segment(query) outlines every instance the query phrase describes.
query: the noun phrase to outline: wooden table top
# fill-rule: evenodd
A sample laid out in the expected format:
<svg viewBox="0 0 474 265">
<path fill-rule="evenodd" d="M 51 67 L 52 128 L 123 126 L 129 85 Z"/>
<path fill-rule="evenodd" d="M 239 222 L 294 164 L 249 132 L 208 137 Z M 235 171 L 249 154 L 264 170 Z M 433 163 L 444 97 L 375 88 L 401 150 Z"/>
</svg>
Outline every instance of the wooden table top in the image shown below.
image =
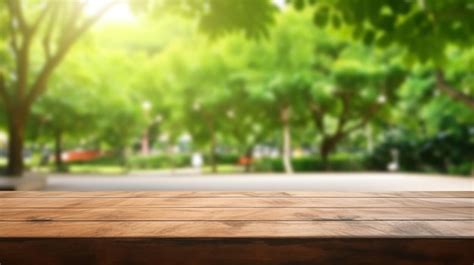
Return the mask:
<svg viewBox="0 0 474 265">
<path fill-rule="evenodd" d="M 0 192 L 0 238 L 214 238 L 474 238 L 474 192 L 397 192 L 393 193 L 333 192 Z"/>
</svg>

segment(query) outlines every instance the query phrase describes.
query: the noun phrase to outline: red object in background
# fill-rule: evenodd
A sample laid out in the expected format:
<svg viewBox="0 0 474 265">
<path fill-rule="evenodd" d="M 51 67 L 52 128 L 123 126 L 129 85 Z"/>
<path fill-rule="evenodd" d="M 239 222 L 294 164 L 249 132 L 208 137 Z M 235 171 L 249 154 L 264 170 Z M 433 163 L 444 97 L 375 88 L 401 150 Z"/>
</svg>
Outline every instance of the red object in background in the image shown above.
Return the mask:
<svg viewBox="0 0 474 265">
<path fill-rule="evenodd" d="M 84 161 L 88 161 L 96 159 L 102 156 L 101 152 L 99 151 L 72 151 L 64 153 L 62 158 L 64 162 L 71 162 Z"/>
<path fill-rule="evenodd" d="M 239 165 L 248 165 L 252 164 L 252 158 L 245 156 L 243 156 L 239 158 Z"/>
</svg>

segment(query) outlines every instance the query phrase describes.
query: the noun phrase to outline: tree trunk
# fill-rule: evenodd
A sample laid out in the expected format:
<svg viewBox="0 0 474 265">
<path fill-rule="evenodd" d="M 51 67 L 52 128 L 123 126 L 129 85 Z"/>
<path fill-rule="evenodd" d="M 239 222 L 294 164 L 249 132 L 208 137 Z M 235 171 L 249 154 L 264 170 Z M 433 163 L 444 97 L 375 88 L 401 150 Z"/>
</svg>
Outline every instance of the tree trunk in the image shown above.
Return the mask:
<svg viewBox="0 0 474 265">
<path fill-rule="evenodd" d="M 337 145 L 337 143 L 345 136 L 342 134 L 334 134 L 336 135 L 329 136 L 323 139 L 320 146 L 320 151 L 321 159 L 323 166 L 323 167 L 326 171 L 331 170 L 331 165 L 329 161 L 329 157 Z"/>
<path fill-rule="evenodd" d="M 436 72 L 436 76 L 437 84 L 438 89 L 450 97 L 454 100 L 463 104 L 471 109 L 474 109 L 474 98 L 470 95 L 466 94 L 455 88 L 449 85 L 445 79 L 444 72 L 440 69 L 439 68 Z"/>
<path fill-rule="evenodd" d="M 329 163 L 329 155 L 331 151 L 329 146 L 329 142 L 327 139 L 323 139 L 322 144 L 321 142 L 320 150 L 321 160 L 323 168 L 325 171 L 329 171 L 331 168 L 330 164 Z"/>
<path fill-rule="evenodd" d="M 365 127 L 366 139 L 367 143 L 366 148 L 367 148 L 367 152 L 372 153 L 372 152 L 374 148 L 374 137 L 372 127 L 369 125 Z"/>
<path fill-rule="evenodd" d="M 119 162 L 122 167 L 127 168 L 128 166 L 128 154 L 129 152 L 128 147 L 124 146 L 120 146 L 122 147 L 119 147 L 118 152 L 119 158 Z"/>
<path fill-rule="evenodd" d="M 211 134 L 211 144 L 210 157 L 211 169 L 212 173 L 217 173 L 218 171 L 217 159 L 216 150 L 217 141 L 216 139 L 216 135 L 214 131 L 212 131 Z"/>
<path fill-rule="evenodd" d="M 246 156 L 245 154 L 247 160 L 245 166 L 245 172 L 249 173 L 250 171 L 251 173 L 253 158 L 253 146 L 249 146 L 247 149 L 246 154 Z"/>
<path fill-rule="evenodd" d="M 144 155 L 149 155 L 150 151 L 149 136 L 149 128 L 147 127 L 144 132 L 141 141 L 141 154 Z"/>
<path fill-rule="evenodd" d="M 48 7 L 46 7 L 31 25 L 23 15 L 22 9 L 20 1 L 9 1 L 17 4 L 7 5 L 10 15 L 10 22 L 19 26 L 14 30 L 18 38 L 21 39 L 21 45 L 17 45 L 16 40 L 12 44 L 12 49 L 16 62 L 17 76 L 16 74 L 17 81 L 13 88 L 12 94 L 6 92 L 5 81 L 3 75 L 0 70 L 0 97 L 7 108 L 9 141 L 8 150 L 8 156 L 7 175 L 19 176 L 22 175 L 24 168 L 23 158 L 24 134 L 26 122 L 32 105 L 41 94 L 46 90 L 49 77 L 53 71 L 63 59 L 77 39 L 82 35 L 108 11 L 112 7 L 117 4 L 117 1 L 111 1 L 89 17 L 81 19 L 80 12 L 72 12 L 74 16 L 68 18 L 71 30 L 61 32 L 58 36 L 59 41 L 55 45 L 55 52 L 51 54 L 50 46 L 55 44 L 56 38 L 49 40 L 48 35 L 57 29 L 61 30 L 62 24 L 57 28 L 54 27 L 58 21 L 54 16 L 49 16 Z M 32 62 L 29 60 L 32 44 L 38 31 L 45 20 L 48 20 L 53 26 L 46 29 L 44 41 L 46 59 L 35 78 L 29 82 L 29 68 Z M 61 19 L 61 15 L 56 17 Z"/>
<path fill-rule="evenodd" d="M 55 131 L 55 163 L 56 171 L 60 172 L 64 170 L 62 156 L 62 150 L 63 152 L 62 143 L 62 131 L 58 129 L 58 130 Z"/>
<path fill-rule="evenodd" d="M 289 120 L 290 118 L 290 109 L 289 107 L 285 107 L 281 112 L 281 118 L 283 125 L 283 144 L 282 157 L 285 173 L 289 174 L 293 173 L 293 169 L 291 161 L 291 137 Z"/>
<path fill-rule="evenodd" d="M 27 111 L 21 110 L 19 111 L 11 111 L 8 114 L 8 120 L 9 126 L 8 131 L 9 135 L 8 152 L 8 156 L 7 175 L 16 176 L 22 176 L 24 168 L 23 155 L 25 123 L 26 119 L 26 115 L 21 115 Z"/>
</svg>

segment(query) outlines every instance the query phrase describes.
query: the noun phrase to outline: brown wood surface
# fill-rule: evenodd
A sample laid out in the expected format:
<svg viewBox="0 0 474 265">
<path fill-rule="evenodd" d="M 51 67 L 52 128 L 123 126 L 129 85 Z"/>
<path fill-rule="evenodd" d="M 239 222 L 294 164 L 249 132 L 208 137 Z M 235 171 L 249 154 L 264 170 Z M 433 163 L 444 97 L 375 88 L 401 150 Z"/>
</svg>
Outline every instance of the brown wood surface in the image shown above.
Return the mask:
<svg viewBox="0 0 474 265">
<path fill-rule="evenodd" d="M 393 193 L 285 192 L 90 192 L 0 192 L 0 264 L 7 264 L 237 264 L 458 264 L 472 264 L 474 260 L 474 192 L 401 192 Z"/>
<path fill-rule="evenodd" d="M 173 208 L 194 208 L 198 207 L 209 208 L 213 207 L 224 208 L 248 208 L 252 207 L 259 208 L 304 208 L 308 207 L 327 208 L 352 208 L 357 207 L 361 208 L 372 207 L 381 208 L 404 207 L 417 207 L 415 208 L 425 207 L 441 208 L 448 207 L 472 207 L 474 204 L 474 198 L 246 198 L 227 198 L 211 197 L 205 198 L 201 197 L 195 198 L 88 198 L 49 198 L 4 198 L 0 199 L 0 209 L 3 208 L 116 208 L 135 207 L 158 208 L 172 207 Z"/>
<path fill-rule="evenodd" d="M 277 237 L 298 238 L 312 237 L 317 238 L 338 237 L 342 238 L 373 237 L 398 238 L 402 237 L 421 238 L 474 238 L 474 221 L 309 221 L 200 221 L 119 221 L 64 221 L 46 222 L 42 221 L 24 222 L 1 222 L 0 237 L 123 237 L 132 238 L 136 237 L 149 238 L 204 238 L 208 237 L 217 238 L 273 238 Z"/>
<path fill-rule="evenodd" d="M 263 211 L 259 208 L 132 208 L 92 208 L 88 209 L 78 208 L 64 208 L 59 211 L 55 208 L 4 208 L 0 213 L 0 220 L 5 221 L 121 221 L 173 221 L 177 220 L 184 221 L 319 221 L 378 221 L 390 220 L 394 221 L 413 220 L 427 221 L 472 220 L 474 215 L 474 208 L 356 208 L 267 208 Z"/>
<path fill-rule="evenodd" d="M 442 191 L 431 192 L 427 191 L 388 192 L 315 192 L 301 191 L 279 192 L 266 191 L 258 192 L 236 192 L 232 191 L 226 192 L 213 191 L 209 192 L 185 192 L 179 191 L 151 192 L 147 191 L 143 192 L 125 192 L 121 191 L 115 192 L 81 192 L 53 191 L 45 192 L 25 191 L 23 192 L 11 191 L 0 192 L 0 198 L 36 198 L 41 197 L 64 198 L 82 198 L 86 197 L 93 198 L 101 197 L 116 198 L 135 198 L 139 197 L 148 198 L 194 198 L 225 197 L 230 198 L 253 197 L 269 197 L 284 198 L 299 197 L 318 198 L 322 197 L 337 198 L 392 198 L 396 197 L 409 198 L 474 198 L 474 192 L 468 191 L 458 191 L 454 192 Z"/>
</svg>

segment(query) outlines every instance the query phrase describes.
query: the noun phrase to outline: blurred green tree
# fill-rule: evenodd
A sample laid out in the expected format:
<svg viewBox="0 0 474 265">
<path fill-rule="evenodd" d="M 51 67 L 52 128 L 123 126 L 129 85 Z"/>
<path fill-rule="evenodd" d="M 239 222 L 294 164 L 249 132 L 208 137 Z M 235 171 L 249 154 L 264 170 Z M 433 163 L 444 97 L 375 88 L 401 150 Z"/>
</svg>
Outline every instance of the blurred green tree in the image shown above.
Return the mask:
<svg viewBox="0 0 474 265">
<path fill-rule="evenodd" d="M 330 26 L 339 28 L 343 25 L 348 26 L 354 38 L 362 40 L 367 44 L 374 43 L 382 47 L 388 47 L 393 44 L 404 48 L 407 52 L 407 61 L 411 63 L 427 63 L 435 69 L 436 87 L 451 98 L 474 109 L 473 86 L 467 92 L 452 85 L 451 77 L 445 74 L 445 62 L 451 60 L 447 51 L 449 47 L 454 45 L 460 48 L 469 48 L 474 45 L 474 2 L 462 0 L 448 0 L 444 1 L 432 0 L 424 0 L 410 1 L 406 0 L 396 1 L 387 0 L 383 1 L 373 0 L 324 0 L 320 1 L 306 0 L 288 0 L 295 6 L 300 9 L 310 6 L 314 11 L 314 23 L 320 27 Z"/>
<path fill-rule="evenodd" d="M 330 32 L 319 31 L 319 39 L 315 43 L 315 59 L 314 69 L 318 79 L 306 92 L 307 105 L 315 126 L 321 135 L 319 151 L 324 165 L 328 165 L 328 157 L 338 144 L 349 135 L 363 128 L 374 119 L 388 111 L 396 99 L 395 95 L 397 90 L 403 82 L 406 74 L 400 62 L 397 49 L 386 52 L 374 52 L 372 48 L 357 43 L 345 41 L 332 36 Z"/>
<path fill-rule="evenodd" d="M 23 152 L 25 128 L 33 103 L 44 93 L 48 86 L 48 81 L 51 75 L 78 39 L 111 8 L 119 2 L 118 0 L 109 0 L 105 2 L 91 15 L 87 15 L 85 9 L 92 1 L 85 0 L 71 1 L 64 1 L 8 0 L 0 2 L 0 33 L 2 31 L 0 56 L 4 61 L 0 69 L 0 98 L 6 111 L 7 117 L 9 136 L 8 164 L 7 173 L 11 175 L 21 175 L 23 170 Z M 265 31 L 267 24 L 271 22 L 275 8 L 271 1 L 265 0 L 228 0 L 224 1 L 208 0 L 159 1 L 153 0 L 129 0 L 130 5 L 137 11 L 146 11 L 153 16 L 159 16 L 158 10 L 171 10 L 193 16 L 198 18 L 202 29 L 214 36 L 231 31 L 243 29 L 251 37 L 262 35 Z"/>
<path fill-rule="evenodd" d="M 21 175 L 23 170 L 23 151 L 25 127 L 33 104 L 48 87 L 48 79 L 76 41 L 113 5 L 114 0 L 107 3 L 90 16 L 86 16 L 84 10 L 86 1 L 50 1 L 8 0 L 0 2 L 0 17 L 2 32 L 2 42 L 7 43 L 0 52 L 4 61 L 0 70 L 0 97 L 6 110 L 8 123 L 9 139 L 8 164 L 7 173 L 11 175 Z M 42 58 L 37 55 L 43 53 Z"/>
<path fill-rule="evenodd" d="M 250 48 L 248 64 L 253 71 L 250 75 L 250 94 L 260 102 L 261 109 L 266 109 L 267 117 L 276 128 L 282 128 L 282 157 L 285 170 L 288 174 L 293 172 L 291 161 L 291 125 L 297 125 L 305 111 L 304 103 L 305 97 L 304 91 L 310 87 L 315 77 L 312 67 L 313 63 L 313 49 L 314 35 L 311 28 L 306 26 L 311 19 L 307 16 L 299 14 L 291 10 L 288 10 L 278 18 L 274 26 L 270 32 L 268 40 L 259 42 Z"/>
</svg>

